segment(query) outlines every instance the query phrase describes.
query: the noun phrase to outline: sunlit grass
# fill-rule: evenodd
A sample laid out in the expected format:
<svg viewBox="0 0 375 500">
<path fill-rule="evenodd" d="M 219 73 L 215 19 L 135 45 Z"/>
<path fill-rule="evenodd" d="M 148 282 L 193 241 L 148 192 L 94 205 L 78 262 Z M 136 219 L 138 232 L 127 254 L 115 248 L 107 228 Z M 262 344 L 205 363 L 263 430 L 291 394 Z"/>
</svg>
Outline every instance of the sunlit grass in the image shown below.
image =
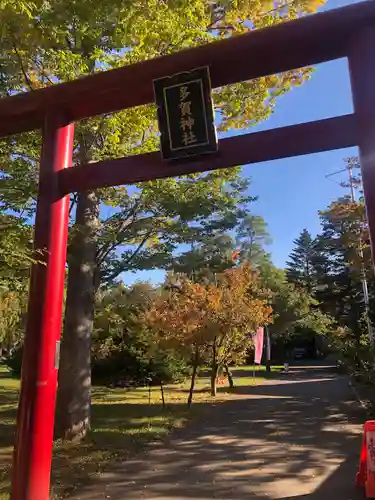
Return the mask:
<svg viewBox="0 0 375 500">
<path fill-rule="evenodd" d="M 187 404 L 189 382 L 164 386 L 165 408 L 163 408 L 160 387 L 152 387 L 150 392 L 146 386 L 131 390 L 119 388 L 94 387 L 92 395 L 92 429 L 88 437 L 80 443 L 69 443 L 57 440 L 54 444 L 52 479 L 54 498 L 62 498 L 70 495 L 89 480 L 117 462 L 125 460 L 141 448 L 145 443 L 162 438 L 174 428 L 184 426 L 188 418 L 193 418 L 205 411 L 214 403 L 218 403 L 232 396 L 227 387 L 219 386 L 219 392 L 215 399 L 210 396 L 208 373 L 204 369 L 196 384 L 192 408 L 188 411 Z M 19 381 L 11 376 L 5 367 L 0 366 L 0 500 L 9 499 L 10 475 L 19 385 Z M 250 366 L 233 369 L 236 387 L 252 386 L 262 381 L 265 375 L 257 368 L 255 379 L 252 373 L 253 368 Z"/>
<path fill-rule="evenodd" d="M 4 500 L 9 498 L 8 494 L 10 483 L 10 473 L 12 457 L 17 408 L 19 387 L 19 380 L 13 378 L 5 367 L 0 365 L 0 500 Z"/>
<path fill-rule="evenodd" d="M 254 365 L 245 365 L 247 366 L 242 366 L 236 369 L 235 371 L 248 372 L 250 372 L 251 375 L 254 370 L 255 370 L 255 373 L 262 373 L 266 372 L 266 367 L 263 365 L 255 365 L 254 369 Z M 279 372 L 284 369 L 284 365 L 272 365 L 271 368 L 271 372 L 275 372 L 275 373 Z"/>
</svg>

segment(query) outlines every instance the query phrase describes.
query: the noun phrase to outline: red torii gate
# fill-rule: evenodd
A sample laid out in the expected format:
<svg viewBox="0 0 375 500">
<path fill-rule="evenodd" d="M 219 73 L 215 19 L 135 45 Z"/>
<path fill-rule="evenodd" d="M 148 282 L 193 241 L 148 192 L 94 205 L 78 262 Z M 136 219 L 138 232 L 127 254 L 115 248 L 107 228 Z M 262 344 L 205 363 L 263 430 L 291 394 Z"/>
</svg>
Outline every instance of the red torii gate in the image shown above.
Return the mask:
<svg viewBox="0 0 375 500">
<path fill-rule="evenodd" d="M 35 225 L 35 248 L 45 251 L 45 265 L 35 264 L 32 269 L 16 440 L 13 469 L 12 500 L 48 500 L 49 494 L 53 431 L 57 380 L 56 346 L 60 336 L 67 242 L 69 193 L 73 192 L 264 161 L 359 145 L 364 189 L 374 259 L 375 225 L 375 0 L 369 0 L 347 7 L 307 17 L 225 40 L 62 84 L 0 100 L 0 137 L 40 128 L 43 132 L 43 145 L 41 154 L 39 192 Z M 83 118 L 153 102 L 153 80 L 162 77 L 204 66 L 210 66 L 212 86 L 216 87 L 313 64 L 320 63 L 342 57 L 348 57 L 355 110 L 353 114 L 219 140 L 219 153 L 200 159 L 171 165 L 163 162 L 158 152 L 80 166 L 71 169 L 74 127 L 73 122 Z"/>
</svg>

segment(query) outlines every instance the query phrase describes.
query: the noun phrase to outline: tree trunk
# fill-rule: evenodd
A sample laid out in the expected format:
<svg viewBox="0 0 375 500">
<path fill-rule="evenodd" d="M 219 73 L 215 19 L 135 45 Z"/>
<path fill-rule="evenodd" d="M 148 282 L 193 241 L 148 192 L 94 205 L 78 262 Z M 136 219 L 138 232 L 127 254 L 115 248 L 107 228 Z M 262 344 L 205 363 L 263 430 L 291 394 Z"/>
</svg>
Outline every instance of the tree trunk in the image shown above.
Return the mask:
<svg viewBox="0 0 375 500">
<path fill-rule="evenodd" d="M 99 207 L 99 200 L 94 192 L 83 192 L 78 195 L 75 231 L 69 251 L 69 270 L 63 339 L 61 349 L 61 364 L 59 374 L 57 425 L 58 435 L 66 439 L 79 439 L 85 436 L 90 427 L 91 383 L 91 339 L 93 324 L 95 288 L 94 282 L 96 247 L 96 233 L 98 225 Z"/>
<path fill-rule="evenodd" d="M 268 327 L 265 327 L 266 339 L 266 372 L 269 373 L 271 372 L 271 340 Z"/>
<path fill-rule="evenodd" d="M 189 391 L 188 402 L 188 407 L 190 410 L 192 403 L 196 377 L 199 363 L 199 351 L 197 347 L 195 347 L 195 352 L 193 362 L 193 370 L 191 378 L 191 383 Z"/>
<path fill-rule="evenodd" d="M 211 372 L 211 396 L 215 397 L 217 394 L 217 380 L 219 365 L 215 362 L 212 363 Z"/>
<path fill-rule="evenodd" d="M 164 389 L 163 383 L 161 380 L 160 385 L 162 401 L 162 406 L 163 410 L 164 410 L 166 406 L 165 404 L 165 400 Z"/>
<path fill-rule="evenodd" d="M 216 349 L 216 338 L 215 338 L 212 345 L 212 353 L 211 374 L 211 396 L 215 397 L 217 393 L 217 378 L 218 374 L 219 366 L 217 362 Z"/>
<path fill-rule="evenodd" d="M 229 388 L 232 389 L 234 389 L 234 380 L 232 374 L 228 365 L 226 364 L 225 363 L 224 367 L 226 375 L 228 379 Z"/>
</svg>

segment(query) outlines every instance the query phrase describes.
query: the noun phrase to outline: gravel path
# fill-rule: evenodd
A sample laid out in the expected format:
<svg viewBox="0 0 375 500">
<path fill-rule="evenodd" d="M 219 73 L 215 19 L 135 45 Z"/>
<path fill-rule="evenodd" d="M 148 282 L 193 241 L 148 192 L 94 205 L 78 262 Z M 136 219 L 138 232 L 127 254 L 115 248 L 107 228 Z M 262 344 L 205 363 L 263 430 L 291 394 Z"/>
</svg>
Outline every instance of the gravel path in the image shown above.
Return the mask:
<svg viewBox="0 0 375 500">
<path fill-rule="evenodd" d="M 301 500 L 355 500 L 364 497 L 355 490 L 354 483 L 360 448 L 362 426 L 364 415 L 355 401 L 346 377 L 338 375 L 331 369 L 319 367 L 310 367 L 293 370 L 260 386 L 243 388 L 244 392 L 210 410 L 203 420 L 197 420 L 175 434 L 168 444 L 157 444 L 135 459 L 125 463 L 114 472 L 104 474 L 98 483 L 74 498 L 78 500 L 133 500 L 137 499 L 158 500 L 202 500 L 211 499 L 234 500 L 264 500 L 268 499 Z"/>
</svg>

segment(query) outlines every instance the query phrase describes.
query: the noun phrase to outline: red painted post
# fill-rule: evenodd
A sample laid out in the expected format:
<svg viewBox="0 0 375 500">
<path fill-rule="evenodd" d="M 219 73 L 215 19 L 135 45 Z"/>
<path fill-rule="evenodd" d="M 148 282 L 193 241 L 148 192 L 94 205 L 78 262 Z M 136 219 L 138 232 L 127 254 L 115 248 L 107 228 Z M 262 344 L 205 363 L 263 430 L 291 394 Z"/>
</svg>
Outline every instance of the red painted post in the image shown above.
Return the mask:
<svg viewBox="0 0 375 500">
<path fill-rule="evenodd" d="M 45 119 L 40 169 L 39 192 L 35 225 L 35 249 L 43 252 L 41 259 L 43 263 L 34 264 L 32 268 L 29 295 L 28 314 L 24 347 L 16 440 L 13 459 L 12 500 L 48 500 L 49 496 L 55 406 L 57 383 L 57 368 L 64 288 L 69 209 L 69 195 L 59 199 L 58 192 L 57 172 L 71 166 L 73 145 L 74 125 L 65 123 L 58 115 L 52 113 Z"/>
<path fill-rule="evenodd" d="M 375 268 L 375 27 L 369 27 L 360 31 L 351 42 L 348 55 L 355 113 L 355 120 L 357 128 L 357 137 L 359 149 L 364 194 L 371 246 L 373 267 Z M 366 279 L 362 281 L 370 346 L 374 348 L 374 334 L 371 322 Z"/>
<path fill-rule="evenodd" d="M 358 142 L 362 174 L 363 187 L 368 221 L 372 252 L 372 258 L 375 266 L 375 28 L 369 27 L 358 32 L 358 34 L 353 38 L 348 56 L 356 123 L 358 130 Z"/>
</svg>

